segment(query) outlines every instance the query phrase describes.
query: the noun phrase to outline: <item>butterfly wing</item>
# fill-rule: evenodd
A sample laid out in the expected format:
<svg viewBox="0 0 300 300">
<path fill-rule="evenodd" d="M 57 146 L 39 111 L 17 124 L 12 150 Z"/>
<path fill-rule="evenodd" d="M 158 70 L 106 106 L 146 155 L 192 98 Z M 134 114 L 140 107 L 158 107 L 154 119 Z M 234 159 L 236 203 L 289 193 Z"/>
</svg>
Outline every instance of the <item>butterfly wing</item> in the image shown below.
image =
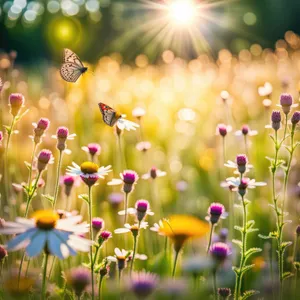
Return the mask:
<svg viewBox="0 0 300 300">
<path fill-rule="evenodd" d="M 76 82 L 80 76 L 80 75 L 84 73 L 83 69 L 78 67 L 78 65 L 73 63 L 63 63 L 60 70 L 60 73 L 63 79 L 68 82 Z"/>
<path fill-rule="evenodd" d="M 69 49 L 65 48 L 64 50 L 64 54 L 63 61 L 65 63 L 72 63 L 77 65 L 81 68 L 84 68 L 84 66 L 80 59 L 79 58 L 74 52 Z"/>
<path fill-rule="evenodd" d="M 121 116 L 118 114 L 117 113 L 114 109 L 107 105 L 103 103 L 98 103 L 99 107 L 102 114 L 103 120 L 107 125 L 111 126 L 111 127 L 115 125 L 115 124 Z"/>
</svg>

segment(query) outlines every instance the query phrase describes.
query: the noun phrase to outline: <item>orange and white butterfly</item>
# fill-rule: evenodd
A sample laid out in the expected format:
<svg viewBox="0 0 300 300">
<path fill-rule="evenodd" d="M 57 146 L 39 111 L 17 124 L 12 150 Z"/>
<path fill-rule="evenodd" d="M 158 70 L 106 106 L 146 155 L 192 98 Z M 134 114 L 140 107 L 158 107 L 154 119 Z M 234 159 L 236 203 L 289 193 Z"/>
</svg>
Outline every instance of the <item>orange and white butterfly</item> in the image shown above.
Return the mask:
<svg viewBox="0 0 300 300">
<path fill-rule="evenodd" d="M 121 130 L 125 130 L 124 129 L 128 131 L 132 130 L 136 130 L 136 128 L 140 126 L 139 125 L 135 123 L 125 119 L 126 115 L 121 114 L 109 106 L 101 102 L 98 104 L 103 118 L 103 121 L 108 125 L 112 127 L 115 125 Z"/>
<path fill-rule="evenodd" d="M 85 73 L 88 69 L 89 68 L 85 67 L 77 55 L 69 49 L 65 48 L 64 50 L 63 63 L 60 69 L 60 73 L 62 78 L 66 81 L 69 82 L 76 82 L 81 75 Z"/>
</svg>

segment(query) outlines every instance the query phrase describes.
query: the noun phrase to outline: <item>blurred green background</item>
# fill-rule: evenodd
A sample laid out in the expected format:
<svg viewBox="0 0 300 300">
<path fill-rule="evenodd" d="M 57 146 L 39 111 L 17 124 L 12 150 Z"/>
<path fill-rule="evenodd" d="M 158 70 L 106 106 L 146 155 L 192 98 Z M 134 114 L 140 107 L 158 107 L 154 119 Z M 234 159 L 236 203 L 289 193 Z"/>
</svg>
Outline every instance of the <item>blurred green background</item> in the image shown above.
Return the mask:
<svg viewBox="0 0 300 300">
<path fill-rule="evenodd" d="M 25 63 L 34 63 L 37 59 L 60 60 L 61 48 L 68 47 L 77 52 L 83 59 L 93 63 L 101 56 L 116 51 L 121 53 L 126 61 L 133 61 L 137 55 L 144 53 L 154 62 L 166 48 L 170 48 L 178 55 L 193 59 L 199 55 L 199 51 L 194 51 L 187 40 L 185 45 L 188 50 L 182 53 L 170 45 L 159 43 L 154 47 L 153 42 L 158 34 L 159 30 L 149 37 L 141 38 L 144 34 L 143 29 L 144 22 L 151 20 L 155 25 L 155 20 L 159 18 L 161 12 L 154 7 L 162 4 L 163 0 L 144 1 L 140 0 L 52 0 L 48 1 L 14 0 L 0 0 L 0 49 L 5 51 L 16 50 L 18 54 L 18 61 Z M 300 2 L 292 0 L 238 0 L 234 1 L 196 0 L 201 5 L 208 5 L 207 10 L 211 17 L 210 22 L 202 22 L 200 18 L 195 27 L 200 30 L 204 38 L 209 45 L 211 54 L 215 57 L 217 52 L 224 47 L 236 53 L 254 43 L 258 43 L 264 48 L 269 47 L 273 48 L 277 40 L 283 38 L 285 31 L 290 30 L 299 33 L 299 24 Z"/>
</svg>

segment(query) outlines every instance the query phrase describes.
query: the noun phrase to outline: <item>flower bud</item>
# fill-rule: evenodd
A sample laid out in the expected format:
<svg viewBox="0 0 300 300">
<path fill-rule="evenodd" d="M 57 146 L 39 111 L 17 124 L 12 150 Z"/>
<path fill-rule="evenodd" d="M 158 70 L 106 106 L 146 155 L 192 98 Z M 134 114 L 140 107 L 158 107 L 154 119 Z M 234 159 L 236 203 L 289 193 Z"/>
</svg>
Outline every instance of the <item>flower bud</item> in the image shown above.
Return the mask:
<svg viewBox="0 0 300 300">
<path fill-rule="evenodd" d="M 221 136 L 224 137 L 226 136 L 228 132 L 227 129 L 226 125 L 222 124 L 219 124 L 218 127 L 218 131 Z"/>
<path fill-rule="evenodd" d="M 57 149 L 61 151 L 62 151 L 66 149 L 66 141 L 68 137 L 69 133 L 69 132 L 68 128 L 64 127 L 59 127 L 57 130 Z"/>
<path fill-rule="evenodd" d="M 14 93 L 9 96 L 9 102 L 11 109 L 11 113 L 14 117 L 17 116 L 21 108 L 24 104 L 25 100 L 24 96 L 22 94 Z"/>
<path fill-rule="evenodd" d="M 290 112 L 292 104 L 293 104 L 293 99 L 292 95 L 285 93 L 283 94 L 281 94 L 280 99 L 280 103 L 282 107 L 283 112 L 286 114 L 288 114 Z"/>
<path fill-rule="evenodd" d="M 300 120 L 300 113 L 299 111 L 295 111 L 297 112 L 294 112 L 293 117 L 292 115 L 291 122 L 294 127 Z"/>
<path fill-rule="evenodd" d="M 146 200 L 138 200 L 135 205 L 137 213 L 137 217 L 138 221 L 142 221 L 145 217 L 148 209 L 149 209 L 149 202 Z"/>
<path fill-rule="evenodd" d="M 236 159 L 236 163 L 238 168 L 239 173 L 241 174 L 245 173 L 246 169 L 247 161 L 248 163 L 247 156 L 243 154 L 239 154 L 241 155 L 237 155 Z"/>
<path fill-rule="evenodd" d="M 272 124 L 272 128 L 276 131 L 280 129 L 281 125 L 281 116 L 280 111 L 275 111 L 275 109 L 272 113 L 271 118 Z"/>
<path fill-rule="evenodd" d="M 219 220 L 221 216 L 225 211 L 225 209 L 223 205 L 219 203 L 212 203 L 209 208 L 208 211 L 209 217 L 210 215 L 210 220 L 211 224 L 216 224 Z"/>
<path fill-rule="evenodd" d="M 0 264 L 7 255 L 7 252 L 5 248 L 4 247 L 0 245 Z"/>
<path fill-rule="evenodd" d="M 231 296 L 231 289 L 229 288 L 218 288 L 218 294 L 221 298 L 221 299 L 225 300 L 229 297 Z"/>
<path fill-rule="evenodd" d="M 37 168 L 39 172 L 41 172 L 45 169 L 51 158 L 52 154 L 53 153 L 49 150 L 45 149 L 41 151 L 40 152 L 38 156 L 38 161 Z"/>
</svg>

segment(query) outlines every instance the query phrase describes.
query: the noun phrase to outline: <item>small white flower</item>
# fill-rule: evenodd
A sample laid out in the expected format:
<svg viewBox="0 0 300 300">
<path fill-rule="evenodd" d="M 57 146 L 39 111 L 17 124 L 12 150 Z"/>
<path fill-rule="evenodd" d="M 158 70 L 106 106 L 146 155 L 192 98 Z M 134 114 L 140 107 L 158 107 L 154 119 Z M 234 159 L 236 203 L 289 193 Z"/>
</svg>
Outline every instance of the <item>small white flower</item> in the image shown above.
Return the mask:
<svg viewBox="0 0 300 300">
<path fill-rule="evenodd" d="M 121 116 L 117 121 L 117 125 L 116 123 L 117 127 L 121 130 L 125 130 L 124 129 L 128 131 L 133 130 L 137 130 L 135 129 L 139 127 L 139 125 L 138 124 L 133 122 L 126 119 L 125 120 L 126 115 L 121 115 Z"/>
<path fill-rule="evenodd" d="M 258 186 L 264 186 L 268 185 L 264 182 L 256 182 L 255 179 L 251 179 L 247 178 L 249 179 L 247 183 L 247 188 L 253 189 L 257 187 Z M 231 178 L 227 178 L 226 181 L 228 184 L 236 187 L 240 187 L 239 186 L 241 182 L 241 181 L 239 177 L 229 177 Z"/>
<path fill-rule="evenodd" d="M 136 223 L 137 224 L 131 225 L 127 223 L 124 226 L 124 228 L 119 228 L 115 230 L 114 229 L 114 233 L 118 234 L 131 232 L 135 230 L 144 229 L 146 229 L 148 226 L 148 222 L 141 222 L 140 225 Z"/>
<path fill-rule="evenodd" d="M 136 209 L 137 208 L 128 208 L 127 210 L 127 214 L 132 215 L 136 215 L 138 213 Z M 144 213 L 147 215 L 149 215 L 153 216 L 154 214 L 155 213 L 150 210 L 152 209 L 146 209 L 148 210 Z M 121 210 L 123 211 L 119 211 L 118 214 L 119 215 L 125 215 L 125 210 Z"/>
<path fill-rule="evenodd" d="M 227 166 L 225 167 L 236 169 L 234 172 L 234 174 L 239 174 L 238 167 L 238 165 L 234 162 L 230 160 L 228 160 L 227 163 L 224 164 L 224 166 Z M 249 172 L 251 168 L 252 170 L 253 166 L 253 165 L 247 163 L 246 168 L 246 169 L 245 173 Z"/>
<path fill-rule="evenodd" d="M 130 255 L 131 251 L 123 250 L 125 249 L 120 250 L 119 248 L 115 248 L 114 251 L 115 252 L 115 256 L 108 256 L 107 258 L 108 260 L 113 262 L 117 262 L 119 258 L 120 259 L 125 260 Z"/>
<path fill-rule="evenodd" d="M 146 114 L 146 113 L 145 109 L 144 109 L 140 107 L 137 107 L 133 109 L 132 114 L 134 117 L 139 118 L 140 118 Z"/>
<path fill-rule="evenodd" d="M 157 177 L 162 177 L 166 176 L 167 173 L 165 171 L 161 171 L 161 170 L 155 168 L 151 168 L 149 172 L 143 175 L 142 174 L 142 179 L 146 179 L 145 180 L 152 178 L 155 179 Z"/>
</svg>

